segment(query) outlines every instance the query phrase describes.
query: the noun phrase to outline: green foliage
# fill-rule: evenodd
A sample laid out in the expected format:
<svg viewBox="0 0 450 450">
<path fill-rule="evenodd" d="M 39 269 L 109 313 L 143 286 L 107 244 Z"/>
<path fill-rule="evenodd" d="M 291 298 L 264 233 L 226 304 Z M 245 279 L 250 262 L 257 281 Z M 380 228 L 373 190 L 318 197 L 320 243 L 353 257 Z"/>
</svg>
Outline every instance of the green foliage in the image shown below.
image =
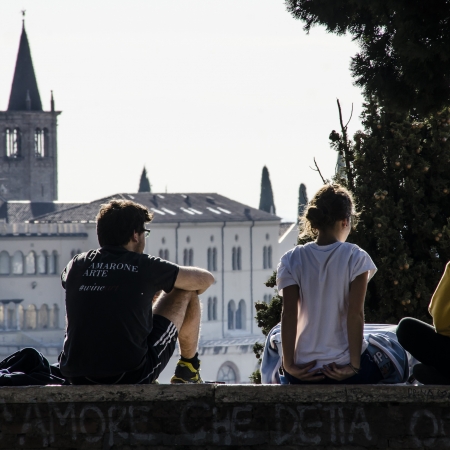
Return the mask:
<svg viewBox="0 0 450 450">
<path fill-rule="evenodd" d="M 269 304 L 262 302 L 255 302 L 256 315 L 257 325 L 262 331 L 266 337 L 270 331 L 275 325 L 279 323 L 281 319 L 282 301 L 282 297 L 276 293 L 272 299 Z"/>
<path fill-rule="evenodd" d="M 304 30 L 309 31 L 313 25 L 324 25 L 328 32 L 340 35 L 348 34 L 359 44 L 360 50 L 352 59 L 351 70 L 357 85 L 363 88 L 368 97 L 375 96 L 382 105 L 392 110 L 407 112 L 413 110 L 426 114 L 437 111 L 450 104 L 450 59 L 447 52 L 450 47 L 450 2 L 443 0 L 429 2 L 404 0 L 379 0 L 365 1 L 343 0 L 286 0 L 287 9 L 296 18 L 305 22 Z"/>
<path fill-rule="evenodd" d="M 262 171 L 261 188 L 260 200 L 259 209 L 267 212 L 272 214 L 276 214 L 276 210 L 275 208 L 272 188 L 268 170 L 266 166 L 264 166 Z"/>
<path fill-rule="evenodd" d="M 141 175 L 138 192 L 151 192 L 151 187 L 147 174 L 145 167 L 144 167 Z"/>
<path fill-rule="evenodd" d="M 450 161 L 450 112 L 447 108 L 424 117 L 419 115 L 388 111 L 372 99 L 365 104 L 362 116 L 364 130 L 356 133 L 353 140 L 344 142 L 342 134 L 330 144 L 338 151 L 342 151 L 343 145 L 354 183 L 353 191 L 361 213 L 358 227 L 349 237 L 349 241 L 357 244 L 369 253 L 378 268 L 378 272 L 368 286 L 366 301 L 366 321 L 397 323 L 403 316 L 412 316 L 429 321 L 427 310 L 428 303 L 450 257 L 450 173 L 448 169 Z M 343 185 L 348 184 L 348 179 L 338 179 Z"/>
</svg>

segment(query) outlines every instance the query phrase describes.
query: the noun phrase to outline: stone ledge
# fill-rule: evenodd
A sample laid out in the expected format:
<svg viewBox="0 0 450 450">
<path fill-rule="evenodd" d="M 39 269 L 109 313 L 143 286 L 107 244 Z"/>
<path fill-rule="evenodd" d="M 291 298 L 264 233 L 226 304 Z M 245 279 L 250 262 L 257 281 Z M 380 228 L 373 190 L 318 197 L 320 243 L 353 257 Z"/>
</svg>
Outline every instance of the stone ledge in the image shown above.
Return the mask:
<svg viewBox="0 0 450 450">
<path fill-rule="evenodd" d="M 325 450 L 337 447 L 344 449 L 450 449 L 450 386 L 415 386 L 395 385 L 331 386 L 205 385 L 158 385 L 6 387 L 0 388 L 0 449 L 119 449 L 175 449 L 181 446 L 198 450 L 222 449 L 231 447 L 244 450 L 258 446 L 258 450 L 310 448 Z"/>
<path fill-rule="evenodd" d="M 417 403 L 444 404 L 450 401 L 450 386 L 367 385 L 353 386 L 349 385 L 307 386 L 259 385 L 231 385 L 203 384 L 201 385 L 120 385 L 110 386 L 106 385 L 90 386 L 44 386 L 0 387 L 0 402 L 15 404 L 27 403 L 70 402 L 126 402 L 185 401 L 194 400 L 200 397 L 209 399 L 217 403 L 271 403 L 275 402 L 288 403 L 296 402 L 301 403 L 317 402 L 326 403 L 384 403 L 388 402 L 405 403 Z"/>
</svg>

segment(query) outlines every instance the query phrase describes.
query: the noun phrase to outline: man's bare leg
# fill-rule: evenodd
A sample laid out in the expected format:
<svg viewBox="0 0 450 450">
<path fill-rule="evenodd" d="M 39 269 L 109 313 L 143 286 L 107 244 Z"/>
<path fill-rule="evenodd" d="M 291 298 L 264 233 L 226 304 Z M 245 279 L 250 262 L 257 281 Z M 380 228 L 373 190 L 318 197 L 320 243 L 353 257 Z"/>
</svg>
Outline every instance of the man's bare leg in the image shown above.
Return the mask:
<svg viewBox="0 0 450 450">
<path fill-rule="evenodd" d="M 183 357 L 188 359 L 192 358 L 196 355 L 199 336 L 201 313 L 199 297 L 195 291 L 186 291 L 174 288 L 169 294 L 164 294 L 159 297 L 153 305 L 153 314 L 157 314 L 165 317 L 173 323 L 177 329 L 180 348 L 180 352 Z"/>
</svg>

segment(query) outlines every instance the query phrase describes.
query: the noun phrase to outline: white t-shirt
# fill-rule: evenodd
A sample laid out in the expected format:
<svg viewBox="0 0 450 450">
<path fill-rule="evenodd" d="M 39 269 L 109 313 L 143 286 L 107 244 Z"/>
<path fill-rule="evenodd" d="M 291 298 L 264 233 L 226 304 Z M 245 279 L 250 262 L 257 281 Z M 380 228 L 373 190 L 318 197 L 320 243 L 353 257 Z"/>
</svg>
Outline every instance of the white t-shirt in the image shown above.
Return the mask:
<svg viewBox="0 0 450 450">
<path fill-rule="evenodd" d="M 313 242 L 300 246 L 296 246 L 283 255 L 277 269 L 277 286 L 281 296 L 283 288 L 292 285 L 299 285 L 300 299 L 297 326 L 297 336 L 294 359 L 296 364 L 306 363 L 317 359 L 316 368 L 334 362 L 338 364 L 346 364 L 350 362 L 350 357 L 347 328 L 347 317 L 350 283 L 360 274 L 369 271 L 369 281 L 375 273 L 377 269 L 370 257 L 366 252 L 354 244 L 343 242 L 337 242 L 330 245 L 320 246 Z M 363 352 L 367 347 L 367 342 L 363 341 Z"/>
</svg>

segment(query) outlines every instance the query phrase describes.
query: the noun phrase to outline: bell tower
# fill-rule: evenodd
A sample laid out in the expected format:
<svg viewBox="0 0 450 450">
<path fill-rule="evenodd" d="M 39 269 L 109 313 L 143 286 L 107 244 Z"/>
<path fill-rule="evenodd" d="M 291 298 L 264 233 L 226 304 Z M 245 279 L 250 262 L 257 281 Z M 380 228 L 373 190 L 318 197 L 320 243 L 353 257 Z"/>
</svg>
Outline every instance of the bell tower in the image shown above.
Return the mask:
<svg viewBox="0 0 450 450">
<path fill-rule="evenodd" d="M 30 48 L 23 20 L 22 31 L 9 101 L 8 109 L 0 112 L 0 197 L 6 200 L 27 200 L 35 202 L 49 202 L 57 200 L 57 117 L 61 112 L 55 111 L 53 95 L 51 92 L 50 111 L 43 111 L 41 100 L 32 61 Z"/>
</svg>

